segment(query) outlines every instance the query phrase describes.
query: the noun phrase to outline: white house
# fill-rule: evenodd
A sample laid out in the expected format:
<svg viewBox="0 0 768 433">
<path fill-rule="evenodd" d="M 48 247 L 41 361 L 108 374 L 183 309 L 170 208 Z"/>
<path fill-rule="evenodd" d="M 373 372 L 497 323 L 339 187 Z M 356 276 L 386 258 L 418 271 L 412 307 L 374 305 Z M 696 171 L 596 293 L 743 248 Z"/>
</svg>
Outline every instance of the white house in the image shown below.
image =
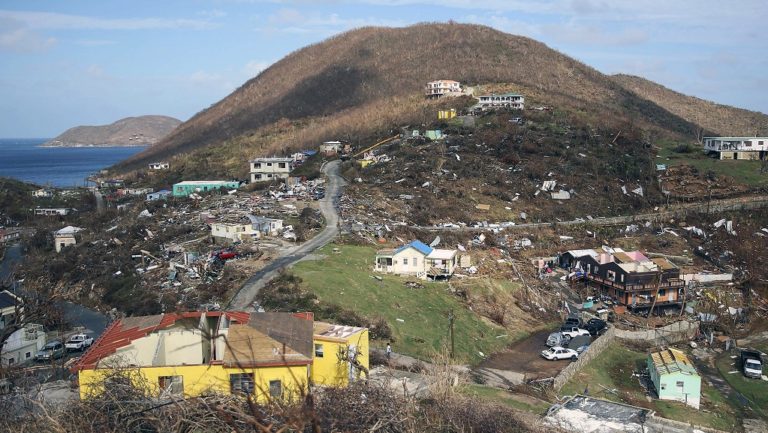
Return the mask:
<svg viewBox="0 0 768 433">
<path fill-rule="evenodd" d="M 258 238 L 258 231 L 254 230 L 253 225 L 249 222 L 239 223 L 241 222 L 215 222 L 211 224 L 211 236 L 218 240 L 234 242 L 243 242 L 252 240 L 254 236 Z"/>
<path fill-rule="evenodd" d="M 37 189 L 39 190 L 35 190 L 32 194 L 34 197 L 43 198 L 49 198 L 53 197 L 53 191 L 46 189 Z"/>
<path fill-rule="evenodd" d="M 71 211 L 71 209 L 65 208 L 38 208 L 34 209 L 34 215 L 55 216 L 64 216 L 68 215 Z"/>
<path fill-rule="evenodd" d="M 704 153 L 718 156 L 718 159 L 749 160 L 765 160 L 768 153 L 768 137 L 704 137 L 703 141 Z"/>
<path fill-rule="evenodd" d="M 482 109 L 500 108 L 503 107 L 524 110 L 524 96 L 516 93 L 505 93 L 503 94 L 498 94 L 482 95 L 478 97 L 478 103 L 475 107 Z"/>
<path fill-rule="evenodd" d="M 251 182 L 271 181 L 278 178 L 283 179 L 287 178 L 289 175 L 293 165 L 293 158 L 289 157 L 271 157 L 269 158 L 256 158 L 250 161 L 250 168 Z"/>
<path fill-rule="evenodd" d="M 417 240 L 396 249 L 386 249 L 377 251 L 375 259 L 375 271 L 400 275 L 411 275 L 424 280 L 451 277 L 457 265 L 457 254 L 456 250 L 434 249 Z"/>
<path fill-rule="evenodd" d="M 35 354 L 46 344 L 47 338 L 42 326 L 38 324 L 26 324 L 23 329 L 19 329 L 12 333 L 4 343 L 0 355 L 0 364 L 3 366 L 11 366 L 23 363 L 34 359 Z"/>
<path fill-rule="evenodd" d="M 170 168 L 170 164 L 167 162 L 155 162 L 149 164 L 149 170 L 167 170 Z"/>
<path fill-rule="evenodd" d="M 460 83 L 458 81 L 450 80 L 437 80 L 426 83 L 425 94 L 427 98 L 438 98 L 444 96 L 456 96 L 461 95 L 462 91 Z"/>
<path fill-rule="evenodd" d="M 339 141 L 326 141 L 321 144 L 319 148 L 319 152 L 324 155 L 328 156 L 337 154 L 341 151 L 342 147 L 342 143 Z"/>
<path fill-rule="evenodd" d="M 21 315 L 23 308 L 23 300 L 9 291 L 5 290 L 0 293 L 0 329 L 3 329 L 10 324 L 15 322 L 17 320 L 17 316 Z"/>
<path fill-rule="evenodd" d="M 283 220 L 281 219 L 270 218 L 251 215 L 247 215 L 250 220 L 254 231 L 265 235 L 276 236 L 283 227 Z"/>
<path fill-rule="evenodd" d="M 84 229 L 72 226 L 68 226 L 64 228 L 54 232 L 54 241 L 56 252 L 60 253 L 65 247 L 77 244 L 76 234 Z"/>
</svg>

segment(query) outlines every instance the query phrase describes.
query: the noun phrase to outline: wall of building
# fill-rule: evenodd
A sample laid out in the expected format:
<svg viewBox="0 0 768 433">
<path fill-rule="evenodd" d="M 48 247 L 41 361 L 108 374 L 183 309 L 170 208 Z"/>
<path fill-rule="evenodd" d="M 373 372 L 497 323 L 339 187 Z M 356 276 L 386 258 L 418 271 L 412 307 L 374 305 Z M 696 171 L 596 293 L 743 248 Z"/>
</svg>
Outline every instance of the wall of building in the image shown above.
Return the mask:
<svg viewBox="0 0 768 433">
<path fill-rule="evenodd" d="M 365 368 L 369 368 L 369 340 L 368 330 L 363 330 L 352 335 L 345 341 L 341 342 L 335 339 L 324 339 L 316 336 L 314 340 L 314 345 L 322 344 L 323 348 L 323 357 L 314 357 L 311 369 L 311 380 L 313 384 L 332 386 L 345 386 L 349 384 L 349 362 L 340 362 L 339 357 L 340 350 L 346 352 L 347 348 L 352 345 L 356 346 L 359 354 L 357 359 Z M 359 378 L 363 373 L 357 372 Z"/>
<path fill-rule="evenodd" d="M 416 275 L 425 271 L 425 255 L 413 248 L 407 248 L 393 256 L 393 273 L 405 275 Z"/>
<path fill-rule="evenodd" d="M 243 373 L 254 373 L 255 395 L 258 401 L 263 402 L 268 401 L 269 387 L 269 382 L 273 380 L 280 380 L 282 384 L 283 394 L 286 398 L 296 399 L 299 395 L 299 391 L 308 384 L 308 366 L 291 366 L 252 368 L 226 368 L 220 365 L 195 365 L 193 366 L 156 367 L 148 367 L 132 369 L 122 369 L 121 372 L 129 377 L 137 387 L 145 388 L 154 395 L 158 395 L 160 391 L 159 384 L 159 378 L 163 376 L 183 376 L 184 397 L 192 397 L 211 392 L 225 394 L 230 394 L 230 374 Z M 104 391 L 103 380 L 115 373 L 113 369 L 92 369 L 79 371 L 80 398 L 85 400 Z"/>
</svg>

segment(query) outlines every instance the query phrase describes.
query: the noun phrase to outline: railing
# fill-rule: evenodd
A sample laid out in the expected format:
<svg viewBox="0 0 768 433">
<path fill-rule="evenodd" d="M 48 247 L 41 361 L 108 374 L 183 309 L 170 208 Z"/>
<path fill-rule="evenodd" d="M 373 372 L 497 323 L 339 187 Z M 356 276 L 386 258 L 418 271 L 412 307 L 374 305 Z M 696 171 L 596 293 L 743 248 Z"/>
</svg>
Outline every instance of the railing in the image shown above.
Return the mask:
<svg viewBox="0 0 768 433">
<path fill-rule="evenodd" d="M 620 283 L 590 274 L 586 274 L 586 278 L 592 281 L 597 282 L 603 285 L 623 290 L 628 292 L 643 291 L 671 288 L 681 288 L 685 286 L 685 282 L 681 279 L 674 278 L 670 279 L 666 282 L 662 282 L 657 285 L 655 284 L 630 284 Z"/>
</svg>

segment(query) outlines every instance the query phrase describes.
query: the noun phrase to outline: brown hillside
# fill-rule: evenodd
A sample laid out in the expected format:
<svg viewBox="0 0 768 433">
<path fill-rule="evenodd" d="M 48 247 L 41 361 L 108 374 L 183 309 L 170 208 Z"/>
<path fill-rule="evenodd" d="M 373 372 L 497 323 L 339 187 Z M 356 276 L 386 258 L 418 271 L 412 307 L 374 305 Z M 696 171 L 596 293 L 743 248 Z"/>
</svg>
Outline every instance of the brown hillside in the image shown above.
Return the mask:
<svg viewBox="0 0 768 433">
<path fill-rule="evenodd" d="M 764 135 L 768 134 L 768 115 L 758 112 L 741 109 L 719 104 L 673 91 L 663 86 L 640 77 L 621 74 L 612 76 L 613 80 L 623 87 L 639 96 L 652 102 L 685 120 L 700 126 L 704 129 L 703 133 L 727 136 L 741 136 Z"/>
<path fill-rule="evenodd" d="M 172 117 L 156 115 L 146 115 L 142 116 L 125 118 L 108 125 L 92 126 L 79 126 L 71 128 L 55 138 L 45 143 L 44 146 L 49 147 L 105 146 L 129 146 L 152 145 L 158 142 L 165 137 L 179 125 L 181 121 Z"/>
<path fill-rule="evenodd" d="M 694 134 L 695 126 L 624 89 L 609 77 L 532 39 L 507 34 L 484 26 L 456 24 L 422 24 L 404 28 L 364 28 L 348 32 L 292 53 L 249 81 L 223 100 L 184 123 L 158 145 L 121 164 L 122 170 L 138 167 L 152 159 L 170 156 L 204 146 L 219 144 L 237 137 L 253 135 L 258 128 L 283 119 L 293 120 L 334 115 L 339 111 L 420 94 L 425 83 L 435 78 L 452 78 L 470 85 L 490 83 L 507 83 L 537 100 L 605 114 L 628 113 L 646 123 L 689 136 Z M 395 114 L 402 107 L 391 107 Z"/>
</svg>

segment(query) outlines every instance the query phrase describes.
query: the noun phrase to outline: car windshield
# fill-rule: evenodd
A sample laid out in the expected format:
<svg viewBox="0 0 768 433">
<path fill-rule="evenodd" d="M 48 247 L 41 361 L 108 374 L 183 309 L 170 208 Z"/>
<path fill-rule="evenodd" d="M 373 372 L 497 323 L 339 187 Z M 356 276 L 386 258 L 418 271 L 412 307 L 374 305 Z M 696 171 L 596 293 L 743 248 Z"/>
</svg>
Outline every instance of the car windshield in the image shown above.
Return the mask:
<svg viewBox="0 0 768 433">
<path fill-rule="evenodd" d="M 758 361 L 754 360 L 747 360 L 746 364 L 747 364 L 748 367 L 757 368 L 759 368 L 761 364 Z"/>
</svg>

